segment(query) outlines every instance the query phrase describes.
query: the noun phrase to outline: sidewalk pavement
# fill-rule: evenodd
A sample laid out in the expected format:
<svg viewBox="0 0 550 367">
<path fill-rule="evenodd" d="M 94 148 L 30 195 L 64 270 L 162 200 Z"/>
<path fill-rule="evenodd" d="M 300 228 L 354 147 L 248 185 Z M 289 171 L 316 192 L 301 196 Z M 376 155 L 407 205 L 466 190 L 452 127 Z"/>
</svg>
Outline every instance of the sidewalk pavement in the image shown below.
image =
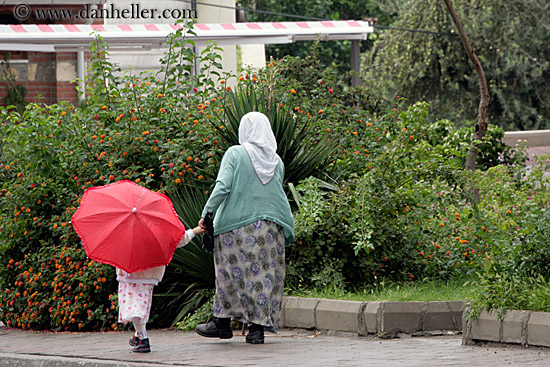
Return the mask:
<svg viewBox="0 0 550 367">
<path fill-rule="evenodd" d="M 132 332 L 84 333 L 60 333 L 28 332 L 17 329 L 0 329 L 0 367 L 66 367 L 79 366 L 83 367 L 144 366 L 154 367 L 177 366 L 209 367 L 220 366 L 278 366 L 435 366 L 542 366 L 550 366 L 550 349 L 544 349 L 497 345 L 471 346 L 461 346 L 461 335 L 445 335 L 425 337 L 410 337 L 405 335 L 395 339 L 380 339 L 372 336 L 364 337 L 348 334 L 339 334 L 298 329 L 283 329 L 277 334 L 266 333 L 265 345 L 253 345 L 245 343 L 244 336 L 239 333 L 229 340 L 208 339 L 199 336 L 193 332 L 180 332 L 172 330 L 153 330 L 148 332 L 153 352 L 144 354 L 133 353 L 128 343 Z"/>
</svg>

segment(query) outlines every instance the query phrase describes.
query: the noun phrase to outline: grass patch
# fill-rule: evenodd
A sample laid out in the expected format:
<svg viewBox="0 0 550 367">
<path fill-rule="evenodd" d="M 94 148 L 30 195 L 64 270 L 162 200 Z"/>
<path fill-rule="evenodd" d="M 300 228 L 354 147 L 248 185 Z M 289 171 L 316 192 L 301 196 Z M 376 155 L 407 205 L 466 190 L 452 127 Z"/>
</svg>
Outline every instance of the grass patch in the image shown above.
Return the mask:
<svg viewBox="0 0 550 367">
<path fill-rule="evenodd" d="M 526 310 L 544 312 L 550 312 L 550 280 L 539 274 L 536 274 L 531 277 L 505 274 L 494 274 L 491 276 L 487 276 L 480 281 L 480 286 L 473 300 L 472 309 L 472 316 L 477 317 L 482 310 L 494 309 L 503 315 L 505 309 Z"/>
<path fill-rule="evenodd" d="M 291 296 L 314 298 L 337 299 L 343 300 L 362 301 L 441 301 L 470 300 L 475 292 L 481 287 L 470 279 L 454 279 L 456 280 L 441 281 L 427 280 L 416 282 L 404 282 L 400 283 L 385 281 L 364 288 L 360 288 L 350 291 L 335 288 L 296 290 L 287 290 L 286 295 Z"/>
</svg>

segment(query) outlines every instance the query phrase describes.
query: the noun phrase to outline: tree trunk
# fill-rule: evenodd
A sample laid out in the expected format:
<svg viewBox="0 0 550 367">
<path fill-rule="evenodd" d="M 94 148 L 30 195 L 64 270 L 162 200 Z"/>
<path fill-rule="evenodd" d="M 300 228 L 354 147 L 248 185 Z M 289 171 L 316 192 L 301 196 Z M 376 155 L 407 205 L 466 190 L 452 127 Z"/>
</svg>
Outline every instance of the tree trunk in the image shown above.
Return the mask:
<svg viewBox="0 0 550 367">
<path fill-rule="evenodd" d="M 480 86 L 480 100 L 474 134 L 473 133 L 471 146 L 466 158 L 465 169 L 475 171 L 477 158 L 481 140 L 483 139 L 487 132 L 486 111 L 490 99 L 484 70 L 477 56 L 472 48 L 463 25 L 453 7 L 451 0 L 444 0 L 447 8 L 454 22 L 466 52 L 473 64 L 477 73 Z M 474 190 L 474 196 L 478 202 L 479 200 L 479 190 Z"/>
</svg>

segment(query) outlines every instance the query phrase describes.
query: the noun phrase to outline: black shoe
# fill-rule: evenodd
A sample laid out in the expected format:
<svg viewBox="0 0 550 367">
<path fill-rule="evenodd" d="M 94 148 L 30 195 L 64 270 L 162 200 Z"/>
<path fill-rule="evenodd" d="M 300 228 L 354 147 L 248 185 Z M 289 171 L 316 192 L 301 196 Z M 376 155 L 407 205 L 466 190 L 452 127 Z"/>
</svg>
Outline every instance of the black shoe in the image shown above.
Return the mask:
<svg viewBox="0 0 550 367">
<path fill-rule="evenodd" d="M 147 353 L 151 351 L 150 346 L 149 339 L 147 338 L 143 339 L 139 339 L 139 341 L 138 345 L 134 347 L 133 352 L 140 353 Z"/>
<path fill-rule="evenodd" d="M 246 342 L 246 343 L 255 344 L 264 344 L 264 329 L 263 325 L 251 324 L 249 327 L 249 332 L 245 338 Z"/>
<path fill-rule="evenodd" d="M 195 332 L 200 335 L 204 337 L 216 338 L 225 339 L 229 339 L 233 337 L 233 333 L 230 326 L 218 327 L 220 323 L 215 321 L 212 321 L 205 324 L 200 324 L 195 328 Z"/>
<path fill-rule="evenodd" d="M 135 336 L 132 336 L 132 338 L 130 338 L 129 343 L 130 346 L 135 347 L 139 344 L 139 338 Z"/>
</svg>

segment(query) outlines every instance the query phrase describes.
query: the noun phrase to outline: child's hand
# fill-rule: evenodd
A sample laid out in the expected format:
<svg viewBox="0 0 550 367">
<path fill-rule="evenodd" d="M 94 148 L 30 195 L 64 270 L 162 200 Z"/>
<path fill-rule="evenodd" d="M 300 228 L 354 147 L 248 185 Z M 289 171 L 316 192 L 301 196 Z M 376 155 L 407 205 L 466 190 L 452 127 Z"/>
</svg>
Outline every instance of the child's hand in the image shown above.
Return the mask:
<svg viewBox="0 0 550 367">
<path fill-rule="evenodd" d="M 194 235 L 206 233 L 207 232 L 206 228 L 205 228 L 198 226 L 194 228 L 193 227 L 193 232 L 196 234 Z"/>
</svg>

